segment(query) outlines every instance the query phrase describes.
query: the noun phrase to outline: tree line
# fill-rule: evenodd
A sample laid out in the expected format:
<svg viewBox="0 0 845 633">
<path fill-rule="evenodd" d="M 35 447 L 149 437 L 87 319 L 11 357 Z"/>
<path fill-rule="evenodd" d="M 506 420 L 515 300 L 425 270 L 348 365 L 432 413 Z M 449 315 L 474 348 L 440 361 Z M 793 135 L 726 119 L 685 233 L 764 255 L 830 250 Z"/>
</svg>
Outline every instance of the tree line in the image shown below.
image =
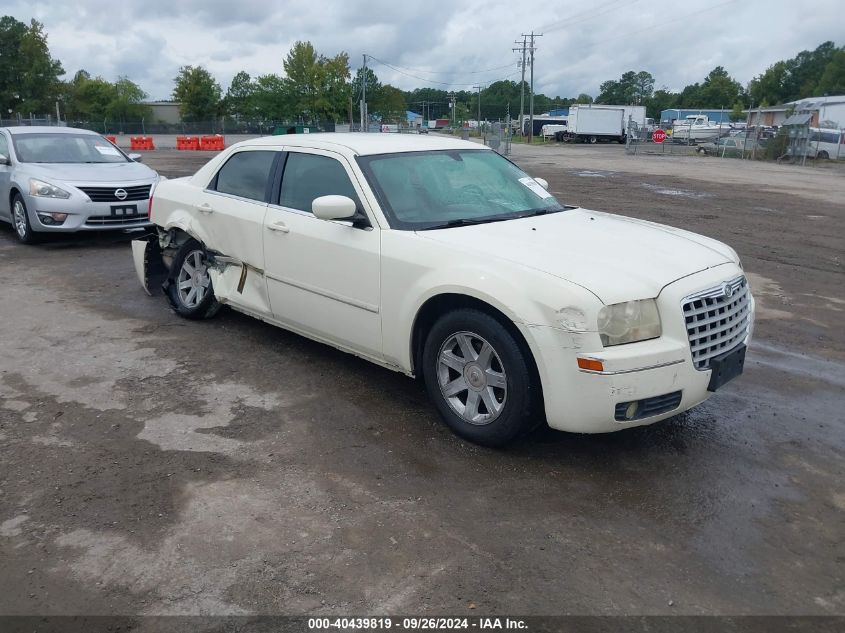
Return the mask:
<svg viewBox="0 0 845 633">
<path fill-rule="evenodd" d="M 478 92 L 467 90 L 449 91 L 428 87 L 405 91 L 380 81 L 373 68 L 351 70 L 347 52 L 330 57 L 319 53 L 310 42 L 296 42 L 282 61 L 282 72 L 253 77 L 245 70 L 236 73 L 225 93 L 216 78 L 202 66 L 183 66 L 176 75 L 171 98 L 180 104 L 184 121 L 207 121 L 224 116 L 244 121 L 358 121 L 358 106 L 365 84 L 369 113 L 381 121 L 403 122 L 407 108 L 430 118 L 453 118 L 457 121 L 477 118 L 480 99 L 481 119 L 502 119 L 519 115 L 521 90 L 528 113 L 528 85 L 508 80 L 495 81 Z M 845 94 L 845 49 L 827 41 L 812 51 L 803 51 L 791 59 L 776 62 L 744 86 L 719 65 L 702 80 L 675 92 L 664 86 L 655 91 L 655 79 L 649 71 L 627 71 L 619 78 L 603 82 L 596 98 L 584 93 L 572 98 L 534 94 L 535 114 L 578 103 L 644 104 L 649 116 L 657 118 L 661 111 L 674 108 L 730 109 L 739 118 L 746 107 L 773 105 L 811 96 Z M 33 18 L 28 25 L 6 15 L 0 19 L 0 118 L 51 112 L 58 101 L 63 117 L 72 121 L 138 121 L 151 116 L 150 108 L 143 103 L 149 95 L 128 77 L 119 77 L 113 82 L 80 69 L 67 81 L 62 63 L 51 56 L 44 26 Z"/>
<path fill-rule="evenodd" d="M 750 81 L 746 88 L 732 77 L 724 67 L 718 65 L 702 81 L 687 86 L 679 92 L 674 92 L 665 87 L 654 91 L 655 79 L 648 71 L 628 71 L 617 80 L 602 82 L 596 103 L 635 104 L 646 105 L 649 116 L 657 118 L 661 111 L 674 108 L 731 109 L 733 118 L 743 118 L 742 110 L 751 107 L 765 107 L 811 97 L 845 94 L 845 47 L 837 48 L 833 42 L 827 41 L 812 51 L 802 51 L 793 58 L 775 63 Z"/>
</svg>

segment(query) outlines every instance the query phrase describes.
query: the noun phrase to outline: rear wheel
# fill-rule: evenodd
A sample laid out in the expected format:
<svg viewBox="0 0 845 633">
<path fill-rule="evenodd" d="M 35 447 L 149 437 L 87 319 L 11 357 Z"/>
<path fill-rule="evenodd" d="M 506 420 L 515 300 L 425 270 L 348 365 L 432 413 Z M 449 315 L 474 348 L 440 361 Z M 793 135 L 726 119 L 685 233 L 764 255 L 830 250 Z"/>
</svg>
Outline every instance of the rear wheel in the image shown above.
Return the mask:
<svg viewBox="0 0 845 633">
<path fill-rule="evenodd" d="M 589 143 L 592 144 L 596 144 L 598 139 L 597 138 L 596 136 L 590 136 L 589 139 Z"/>
<path fill-rule="evenodd" d="M 28 244 L 32 244 L 38 241 L 38 234 L 32 228 L 25 203 L 21 195 L 17 192 L 12 199 L 12 222 L 16 237 L 21 243 Z"/>
<path fill-rule="evenodd" d="M 176 313 L 183 317 L 190 319 L 203 319 L 213 317 L 219 310 L 221 305 L 215 298 L 208 270 L 208 265 L 205 250 L 200 243 L 192 239 L 182 245 L 174 258 L 167 288 L 167 293 L 171 306 Z"/>
<path fill-rule="evenodd" d="M 821 151 L 817 153 L 817 158 L 820 159 L 827 160 L 829 159 L 829 155 L 827 151 Z"/>
<path fill-rule="evenodd" d="M 446 314 L 435 323 L 426 339 L 423 355 L 423 373 L 428 393 L 443 420 L 457 434 L 471 441 L 488 446 L 501 446 L 533 427 L 535 391 L 530 362 L 514 337 L 498 320 L 486 313 L 473 309 L 460 309 Z"/>
</svg>

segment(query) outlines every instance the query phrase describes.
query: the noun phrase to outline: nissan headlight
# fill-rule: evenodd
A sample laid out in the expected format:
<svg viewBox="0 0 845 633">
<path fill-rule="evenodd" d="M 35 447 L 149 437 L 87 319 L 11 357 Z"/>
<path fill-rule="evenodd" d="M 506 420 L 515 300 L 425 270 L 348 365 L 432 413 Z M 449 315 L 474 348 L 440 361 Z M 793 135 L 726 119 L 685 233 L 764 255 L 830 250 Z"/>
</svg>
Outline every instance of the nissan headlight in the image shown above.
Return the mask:
<svg viewBox="0 0 845 633">
<path fill-rule="evenodd" d="M 659 337 L 662 332 L 659 314 L 655 299 L 646 299 L 619 303 L 602 307 L 598 315 L 598 330 L 602 344 L 606 347 L 651 339 Z"/>
<path fill-rule="evenodd" d="M 66 199 L 70 197 L 70 193 L 58 187 L 47 182 L 36 179 L 30 179 L 29 184 L 30 195 L 40 197 L 44 197 Z"/>
</svg>

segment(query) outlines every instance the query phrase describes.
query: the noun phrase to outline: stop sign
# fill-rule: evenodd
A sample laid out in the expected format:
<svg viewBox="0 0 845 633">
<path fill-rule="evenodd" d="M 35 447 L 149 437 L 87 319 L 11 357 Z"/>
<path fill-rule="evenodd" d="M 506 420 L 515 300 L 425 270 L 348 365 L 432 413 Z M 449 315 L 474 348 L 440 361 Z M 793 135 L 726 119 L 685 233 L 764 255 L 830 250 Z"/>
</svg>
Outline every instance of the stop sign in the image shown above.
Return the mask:
<svg viewBox="0 0 845 633">
<path fill-rule="evenodd" d="M 652 135 L 652 139 L 654 143 L 662 143 L 666 140 L 666 135 L 665 131 L 661 129 L 656 129 Z"/>
</svg>

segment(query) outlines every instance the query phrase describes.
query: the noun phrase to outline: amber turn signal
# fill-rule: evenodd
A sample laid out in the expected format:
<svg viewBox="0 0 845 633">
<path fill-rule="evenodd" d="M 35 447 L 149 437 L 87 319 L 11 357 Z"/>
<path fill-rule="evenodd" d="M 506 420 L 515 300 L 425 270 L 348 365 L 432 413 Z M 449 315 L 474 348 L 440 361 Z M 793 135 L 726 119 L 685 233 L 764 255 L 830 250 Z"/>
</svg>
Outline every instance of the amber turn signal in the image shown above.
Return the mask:
<svg viewBox="0 0 845 633">
<path fill-rule="evenodd" d="M 593 359 L 578 357 L 577 360 L 578 367 L 583 370 L 596 371 L 604 371 L 603 365 L 602 361 Z"/>
</svg>

